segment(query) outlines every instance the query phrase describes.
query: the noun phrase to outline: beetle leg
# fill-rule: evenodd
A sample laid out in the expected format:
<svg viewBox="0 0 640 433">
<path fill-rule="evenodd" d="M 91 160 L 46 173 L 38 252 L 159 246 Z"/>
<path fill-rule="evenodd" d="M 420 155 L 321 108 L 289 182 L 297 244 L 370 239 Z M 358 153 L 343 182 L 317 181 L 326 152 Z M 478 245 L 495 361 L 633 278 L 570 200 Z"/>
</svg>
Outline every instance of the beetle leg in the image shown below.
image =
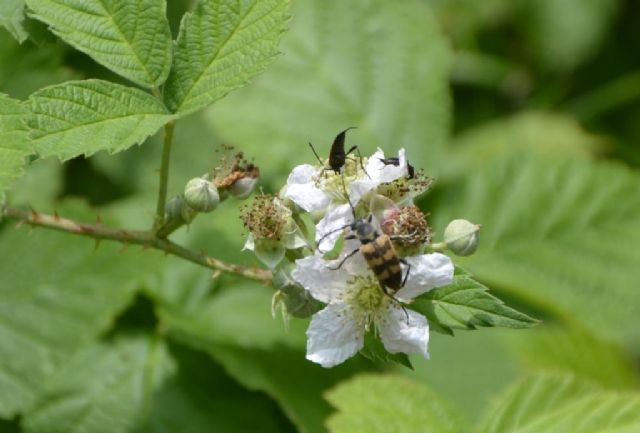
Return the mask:
<svg viewBox="0 0 640 433">
<path fill-rule="evenodd" d="M 338 265 L 337 267 L 328 267 L 328 269 L 333 270 L 337 270 L 341 268 L 343 266 L 347 259 L 348 259 L 354 255 L 359 251 L 359 248 L 357 248 L 349 253 L 348 255 L 344 257 Z"/>
</svg>

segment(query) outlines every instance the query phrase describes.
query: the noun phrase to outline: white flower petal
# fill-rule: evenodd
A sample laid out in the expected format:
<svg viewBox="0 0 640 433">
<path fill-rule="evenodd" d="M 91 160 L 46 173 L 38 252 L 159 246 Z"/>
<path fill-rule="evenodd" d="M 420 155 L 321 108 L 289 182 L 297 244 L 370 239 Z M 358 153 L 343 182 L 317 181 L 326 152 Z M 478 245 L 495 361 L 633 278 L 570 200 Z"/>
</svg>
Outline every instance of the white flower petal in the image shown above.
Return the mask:
<svg viewBox="0 0 640 433">
<path fill-rule="evenodd" d="M 287 185 L 284 195 L 292 200 L 307 212 L 311 212 L 324 209 L 330 204 L 330 197 L 324 192 L 316 186 L 312 181 L 308 183 L 296 184 Z"/>
<path fill-rule="evenodd" d="M 365 169 L 368 175 L 352 182 L 349 187 L 349 192 L 351 199 L 354 204 L 370 191 L 376 188 L 381 184 L 393 181 L 401 177 L 408 175 L 408 167 L 404 149 L 400 149 L 398 159 L 399 163 L 398 166 L 391 164 L 385 164 L 381 161 L 385 159 L 383 151 L 379 148 L 368 160 Z"/>
<path fill-rule="evenodd" d="M 363 347 L 364 339 L 364 323 L 357 322 L 346 304 L 331 304 L 313 316 L 307 331 L 307 359 L 321 365 L 326 368 L 334 366 L 343 362 L 355 354 Z"/>
<path fill-rule="evenodd" d="M 409 309 L 403 310 L 400 306 L 391 304 L 385 315 L 384 315 L 375 322 L 382 342 L 389 353 L 416 353 L 420 354 L 426 358 L 429 358 L 428 352 L 429 330 L 427 319 L 420 314 Z"/>
<path fill-rule="evenodd" d="M 356 205 L 361 198 L 369 192 L 376 188 L 381 183 L 374 179 L 365 178 L 365 179 L 356 180 L 352 181 L 349 185 L 349 196 L 354 206 Z"/>
<path fill-rule="evenodd" d="M 391 182 L 397 179 L 408 175 L 408 171 L 407 162 L 404 149 L 400 149 L 398 157 L 399 163 L 397 166 L 390 164 L 382 164 L 381 160 L 379 162 L 384 166 L 380 169 L 379 169 L 376 175 L 376 179 L 381 183 Z"/>
<path fill-rule="evenodd" d="M 243 250 L 247 250 L 254 251 L 255 246 L 255 242 L 253 234 L 250 233 L 248 236 L 246 241 L 243 247 Z"/>
<path fill-rule="evenodd" d="M 424 293 L 433 288 L 440 287 L 449 284 L 453 281 L 454 266 L 449 257 L 443 254 L 437 253 L 432 253 L 405 258 L 411 267 L 405 286 L 395 293 L 395 297 L 400 300 L 407 301 L 412 299 Z"/>
<path fill-rule="evenodd" d="M 332 262 L 330 262 L 317 255 L 313 255 L 300 259 L 296 260 L 296 266 L 292 273 L 293 278 L 301 284 L 305 289 L 309 291 L 314 298 L 322 302 L 327 303 L 340 300 L 342 295 L 347 287 L 347 281 L 351 278 L 344 268 L 334 270 L 329 268 Z"/>
<path fill-rule="evenodd" d="M 287 181 L 287 185 L 308 183 L 313 182 L 314 178 L 318 172 L 316 168 L 311 165 L 307 164 L 303 164 L 295 167 L 292 171 L 288 177 Z"/>
<path fill-rule="evenodd" d="M 316 241 L 323 240 L 318 246 L 319 250 L 323 252 L 330 251 L 334 246 L 336 241 L 342 232 L 341 227 L 344 227 L 353 221 L 353 216 L 349 204 L 343 204 L 328 210 L 323 218 L 319 222 L 316 227 Z"/>
</svg>

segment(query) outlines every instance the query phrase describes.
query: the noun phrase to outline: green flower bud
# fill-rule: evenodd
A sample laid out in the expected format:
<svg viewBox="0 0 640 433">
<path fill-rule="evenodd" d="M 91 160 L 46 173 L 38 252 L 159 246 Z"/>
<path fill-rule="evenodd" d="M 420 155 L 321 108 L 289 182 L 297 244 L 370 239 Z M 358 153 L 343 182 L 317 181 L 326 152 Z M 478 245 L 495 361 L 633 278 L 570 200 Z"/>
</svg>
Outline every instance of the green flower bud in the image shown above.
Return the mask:
<svg viewBox="0 0 640 433">
<path fill-rule="evenodd" d="M 173 220 L 177 218 L 181 218 L 183 209 L 186 205 L 184 198 L 181 194 L 172 198 L 166 203 L 165 208 L 165 214 L 167 220 Z"/>
<path fill-rule="evenodd" d="M 448 248 L 454 253 L 459 256 L 469 256 L 475 252 L 479 243 L 479 231 L 481 226 L 462 219 L 457 219 L 450 222 L 446 228 L 444 234 L 444 241 Z"/>
<path fill-rule="evenodd" d="M 186 185 L 184 193 L 184 198 L 189 207 L 198 212 L 202 212 L 206 213 L 214 210 L 220 202 L 220 197 L 217 189 L 214 183 L 202 178 L 193 178 Z"/>
</svg>

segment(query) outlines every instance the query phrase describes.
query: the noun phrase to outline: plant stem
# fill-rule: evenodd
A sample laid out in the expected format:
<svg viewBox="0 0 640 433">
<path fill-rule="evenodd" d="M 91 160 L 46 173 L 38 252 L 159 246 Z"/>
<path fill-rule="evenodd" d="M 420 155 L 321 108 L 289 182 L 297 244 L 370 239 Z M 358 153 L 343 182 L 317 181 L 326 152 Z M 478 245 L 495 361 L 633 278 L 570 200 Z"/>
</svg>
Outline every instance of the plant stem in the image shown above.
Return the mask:
<svg viewBox="0 0 640 433">
<path fill-rule="evenodd" d="M 171 121 L 164 126 L 164 136 L 161 161 L 160 176 L 156 214 L 153 227 L 154 231 L 161 226 L 164 222 L 165 205 L 167 196 L 167 189 L 169 174 L 171 148 L 175 126 L 175 121 Z"/>
<path fill-rule="evenodd" d="M 126 244 L 142 245 L 144 247 L 156 249 L 181 258 L 210 269 L 233 274 L 264 283 L 270 283 L 272 279 L 272 273 L 263 269 L 238 266 L 188 249 L 166 239 L 159 238 L 151 231 L 128 230 L 106 227 L 102 223 L 92 224 L 87 224 L 61 217 L 56 214 L 52 215 L 40 213 L 32 210 L 28 211 L 11 208 L 5 208 L 3 212 L 4 217 L 34 226 L 44 227 L 54 230 L 93 238 L 97 241 L 110 240 Z"/>
</svg>

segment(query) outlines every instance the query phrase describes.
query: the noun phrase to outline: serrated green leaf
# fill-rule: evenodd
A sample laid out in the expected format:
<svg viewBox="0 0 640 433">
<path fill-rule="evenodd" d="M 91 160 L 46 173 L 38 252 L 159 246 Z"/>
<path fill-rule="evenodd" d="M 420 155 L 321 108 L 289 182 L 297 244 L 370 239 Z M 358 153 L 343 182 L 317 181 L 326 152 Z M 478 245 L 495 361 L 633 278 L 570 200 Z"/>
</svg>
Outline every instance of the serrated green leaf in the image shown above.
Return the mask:
<svg viewBox="0 0 640 433">
<path fill-rule="evenodd" d="M 159 255 L 150 253 L 143 255 L 133 250 L 123 252 L 118 245 L 105 243 L 94 253 L 94 244 L 90 240 L 41 229 L 29 233 L 28 229 L 15 230 L 5 227 L 0 234 L 0 331 L 0 390 L 0 416 L 9 418 L 19 412 L 29 408 L 46 382 L 77 352 L 110 327 L 114 318 L 130 301 L 136 288 L 157 270 Z M 77 211 L 67 205 L 60 211 L 64 214 L 91 221 L 96 216 L 85 210 Z"/>
<path fill-rule="evenodd" d="M 166 4 L 164 0 L 26 0 L 27 5 L 32 11 L 33 17 L 49 25 L 53 32 L 74 47 L 90 56 L 99 63 L 137 84 L 147 87 L 156 87 L 162 84 L 167 77 L 171 66 L 171 36 L 166 14 Z"/>
<path fill-rule="evenodd" d="M 555 157 L 570 158 L 590 156 L 604 149 L 606 145 L 604 139 L 587 132 L 572 118 L 556 113 L 540 111 L 528 111 L 486 122 L 461 134 L 455 138 L 454 143 L 455 155 L 450 164 L 452 171 L 465 172 L 476 168 L 480 168 L 489 161 L 506 153 L 525 152 L 547 157 Z"/>
<path fill-rule="evenodd" d="M 138 424 L 144 422 L 145 410 L 151 403 L 153 393 L 172 372 L 175 368 L 164 344 L 160 339 L 147 336 L 140 336 L 117 340 L 112 344 L 98 344 L 88 348 L 69 361 L 64 368 L 46 388 L 39 398 L 35 406 L 25 414 L 22 424 L 26 433 L 128 433 Z"/>
<path fill-rule="evenodd" d="M 505 305 L 502 301 L 489 293 L 489 289 L 475 280 L 467 273 L 458 269 L 451 284 L 430 291 L 416 299 L 409 307 L 427 316 L 431 324 L 437 324 L 436 329 L 441 328 L 448 333 L 453 333 L 453 329 L 464 329 L 469 330 L 483 327 L 527 328 L 539 323 L 534 319 Z"/>
<path fill-rule="evenodd" d="M 26 160 L 26 156 L 32 152 L 24 123 L 26 111 L 19 101 L 12 99 L 5 95 L 0 94 L 0 196 L 10 185 L 14 181 L 23 174 Z"/>
<path fill-rule="evenodd" d="M 328 418 L 327 425 L 330 433 L 377 432 L 411 433 L 420 432 L 459 433 L 469 430 L 464 429 L 458 415 L 449 408 L 447 404 L 428 388 L 410 381 L 402 376 L 388 375 L 361 375 L 340 384 L 326 394 L 326 398 L 339 411 Z"/>
<path fill-rule="evenodd" d="M 22 43 L 27 39 L 28 33 L 24 26 L 24 22 L 25 18 L 24 13 L 24 0 L 3 0 L 0 4 L 0 27 L 4 27 L 18 42 Z"/>
<path fill-rule="evenodd" d="M 556 326 L 538 328 L 524 335 L 513 335 L 508 340 L 514 353 L 520 362 L 529 369 L 567 372 L 589 381 L 595 382 L 604 387 L 623 390 L 637 388 L 640 383 L 640 378 L 633 360 L 617 345 L 601 340 L 585 330 L 574 327 L 564 328 Z"/>
<path fill-rule="evenodd" d="M 390 3 L 376 0 L 313 0 L 294 4 L 292 28 L 283 38 L 281 59 L 252 85 L 221 101 L 211 113 L 211 119 L 226 142 L 241 143 L 248 154 L 256 155 L 256 159 L 266 173 L 288 172 L 295 162 L 316 162 L 306 143 L 311 141 L 322 155 L 328 155 L 330 143 L 337 132 L 349 126 L 358 126 L 347 139 L 348 145 L 359 145 L 362 155 L 370 155 L 379 146 L 389 153 L 396 152 L 400 146 L 408 149 L 407 155 L 413 166 L 426 168 L 430 174 L 438 174 L 443 166 L 441 158 L 449 126 L 449 65 L 450 49 L 426 6 L 415 0 Z"/>
<path fill-rule="evenodd" d="M 102 150 L 113 152 L 121 151 L 142 142 L 173 118 L 162 104 L 150 95 L 140 90 L 100 80 L 71 81 L 70 82 L 45 88 L 34 93 L 29 99 L 28 104 L 30 111 L 27 121 L 34 147 L 41 156 L 55 155 L 64 160 L 80 155 L 89 155 Z"/>
<path fill-rule="evenodd" d="M 262 71 L 273 62 L 277 54 L 277 46 L 288 19 L 289 0 L 198 0 L 195 11 L 185 14 L 181 23 L 179 35 L 176 44 L 173 67 L 165 89 L 165 99 L 172 110 L 183 116 L 203 108 L 221 98 L 231 91 L 244 85 L 254 76 Z"/>
<path fill-rule="evenodd" d="M 0 91 L 20 100 L 25 99 L 32 93 L 40 88 L 72 79 L 76 73 L 64 64 L 65 47 L 60 44 L 42 42 L 42 47 L 31 43 L 20 44 L 7 34 L 0 32 Z"/>
<path fill-rule="evenodd" d="M 462 216 L 482 226 L 480 249 L 471 257 L 457 260 L 460 264 L 493 287 L 506 291 L 562 317 L 577 319 L 597 336 L 637 344 L 640 338 L 640 293 L 637 288 L 640 277 L 640 229 L 640 175 L 620 165 L 611 163 L 594 163 L 584 160 L 558 160 L 517 154 L 510 157 L 497 159 L 474 171 L 457 185 L 443 191 L 432 221 L 438 233 L 452 219 Z"/>
<path fill-rule="evenodd" d="M 603 391 L 596 386 L 576 380 L 570 376 L 550 375 L 542 375 L 529 378 L 509 389 L 498 401 L 492 410 L 488 412 L 481 424 L 480 433 L 555 433 L 560 432 L 583 433 L 632 433 L 640 430 L 640 396 L 636 393 L 617 393 Z"/>
</svg>

